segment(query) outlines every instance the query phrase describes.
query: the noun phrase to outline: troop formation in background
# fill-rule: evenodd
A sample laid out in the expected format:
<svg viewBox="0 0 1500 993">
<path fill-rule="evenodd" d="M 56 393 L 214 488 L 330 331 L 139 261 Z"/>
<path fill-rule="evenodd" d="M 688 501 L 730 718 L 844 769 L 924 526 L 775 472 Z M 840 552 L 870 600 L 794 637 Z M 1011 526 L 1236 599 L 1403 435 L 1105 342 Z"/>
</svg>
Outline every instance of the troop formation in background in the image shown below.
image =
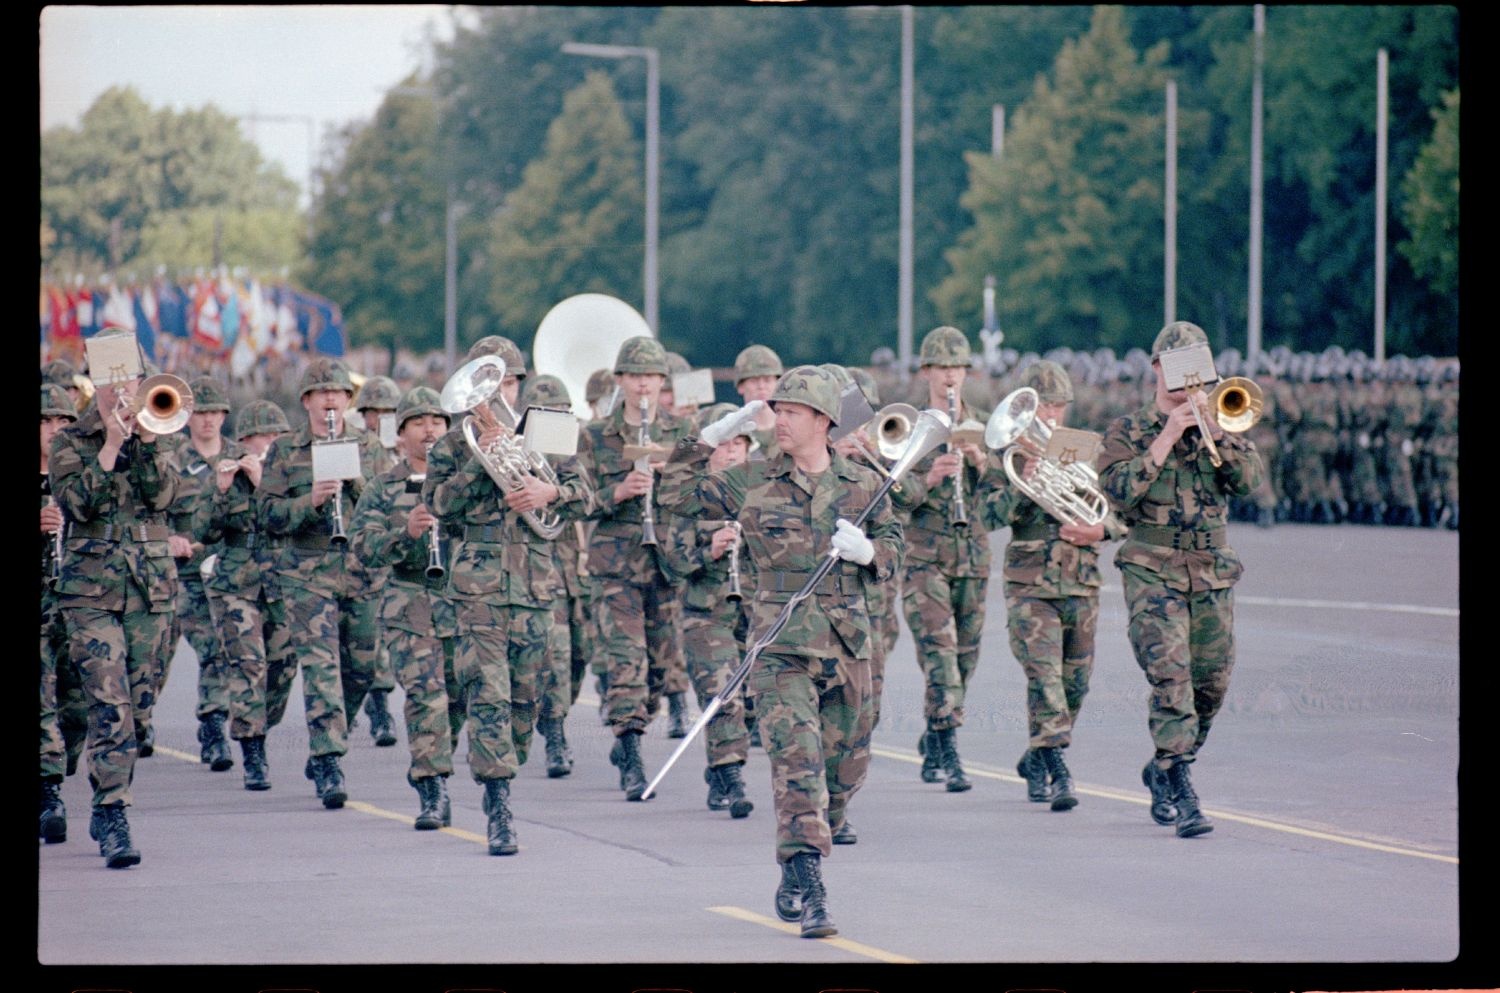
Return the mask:
<svg viewBox="0 0 1500 993">
<path fill-rule="evenodd" d="M 1142 771 L 1154 820 L 1189 838 L 1211 832 L 1188 773 L 1226 696 L 1234 659 L 1233 590 L 1243 568 L 1227 539 L 1228 520 L 1457 526 L 1457 364 L 1269 351 L 1250 370 L 1232 349 L 1215 358 L 1200 327 L 1176 321 L 1158 333 L 1149 352 L 997 352 L 985 367 L 955 327 L 927 333 L 911 383 L 899 383 L 890 355 L 876 354 L 873 372 L 830 364 L 785 368 L 773 349 L 753 344 L 737 356 L 732 379 L 743 404 L 701 404 L 687 362 L 647 334 L 624 339 L 607 368 L 535 370 L 509 338 L 482 337 L 439 388 L 355 377 L 339 359 L 316 358 L 300 368 L 294 405 L 254 397 L 235 410 L 219 381 L 156 376 L 128 331 L 90 338 L 90 375 L 56 361 L 41 369 L 41 840 L 67 839 L 60 785 L 84 757 L 93 793 L 90 834 L 111 869 L 140 863 L 127 823 L 134 763 L 155 750 L 153 711 L 181 637 L 195 651 L 200 759 L 212 774 L 233 769 L 237 740 L 245 790 L 273 788 L 265 736 L 281 722 L 300 671 L 308 748 L 303 773 L 323 809 L 341 809 L 352 791 L 340 762 L 361 712 L 376 747 L 398 744 L 389 695 L 403 690 L 404 776 L 417 795 L 417 831 L 452 824 L 449 782 L 462 753 L 482 799 L 491 856 L 520 851 L 510 787 L 541 736 L 548 779 L 567 780 L 577 762 L 565 726 L 590 671 L 612 744 L 607 754 L 626 802 L 643 802 L 701 731 L 706 808 L 740 820 L 752 814 L 742 771 L 753 747 L 770 758 L 779 880 L 774 908 L 807 938 L 835 934 L 820 861 L 859 841 L 849 810 L 868 773 L 887 665 L 905 616 L 924 684 L 920 779 L 958 795 L 972 790 L 958 746 L 986 619 L 992 532 L 1007 532 L 1002 572 L 1009 649 L 1024 673 L 1027 738 L 1017 766 L 1029 799 L 1064 813 L 1081 802 L 1065 758 L 1092 677 L 1104 543 L 1117 542 L 1133 651 L 1152 690 L 1146 719 L 1153 750 Z M 678 751 L 649 783 L 640 741 L 659 717 Z M 580 383 L 590 417 L 577 417 L 567 382 Z M 1245 375 L 1230 399 L 1201 388 Z"/>
</svg>

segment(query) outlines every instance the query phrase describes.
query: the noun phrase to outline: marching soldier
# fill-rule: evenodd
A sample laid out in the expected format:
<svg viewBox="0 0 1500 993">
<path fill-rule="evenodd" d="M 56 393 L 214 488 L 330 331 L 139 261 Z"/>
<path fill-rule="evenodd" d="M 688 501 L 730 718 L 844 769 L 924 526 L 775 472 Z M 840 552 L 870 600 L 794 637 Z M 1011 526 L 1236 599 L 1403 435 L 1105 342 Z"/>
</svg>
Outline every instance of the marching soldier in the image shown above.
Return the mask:
<svg viewBox="0 0 1500 993">
<path fill-rule="evenodd" d="M 848 803 L 865 780 L 873 718 L 870 666 L 875 635 L 870 626 L 867 590 L 876 583 L 889 581 L 900 566 L 903 532 L 886 499 L 881 498 L 863 530 L 850 524 L 881 490 L 880 477 L 831 450 L 827 434 L 839 417 L 840 397 L 836 378 L 827 370 L 802 365 L 784 375 L 772 396 L 779 453 L 766 461 L 743 464 L 721 473 L 704 474 L 712 451 L 708 444 L 685 438 L 677 447 L 663 482 L 668 491 L 691 494 L 674 508 L 679 512 L 739 521 L 755 578 L 749 633 L 770 629 L 785 602 L 801 589 L 832 546 L 840 561 L 794 615 L 749 676 L 771 765 L 773 793 L 778 822 L 776 856 L 783 875 L 775 897 L 779 917 L 800 921 L 803 938 L 836 935 L 821 875 L 821 859 L 831 855 L 833 824 L 843 823 Z M 732 428 L 718 421 L 705 430 L 711 442 Z"/>
<path fill-rule="evenodd" d="M 669 734 L 675 735 L 685 716 L 685 674 L 678 634 L 680 607 L 677 591 L 660 564 L 655 529 L 659 508 L 650 456 L 626 457 L 625 447 L 651 443 L 669 447 L 690 433 L 691 425 L 656 406 L 668 369 L 664 350 L 656 339 L 638 335 L 623 342 L 613 370 L 622 394 L 608 417 L 588 425 L 580 438 L 580 458 L 596 488 L 595 528 L 589 546 L 590 571 L 598 580 L 600 646 L 608 666 L 605 706 L 616 740 L 611 754 L 628 801 L 640 801 L 647 784 L 638 744 L 654 713 L 662 691 L 669 695 Z M 669 684 L 667 676 L 682 668 L 684 685 Z"/>
<path fill-rule="evenodd" d="M 565 519 L 587 515 L 592 499 L 589 482 L 572 457 L 557 463 L 555 484 L 527 473 L 516 488 L 502 490 L 463 437 L 461 420 L 431 450 L 421 501 L 454 533 L 447 590 L 455 602 L 458 633 L 453 666 L 467 710 L 470 773 L 483 789 L 489 854 L 511 855 L 519 851 L 508 803 L 510 782 L 527 758 L 535 719 L 538 684 L 551 651 L 552 604 L 565 593 L 554 552 L 524 516 L 550 510 Z M 473 344 L 465 361 L 493 354 L 505 361 L 506 373 L 498 396 L 473 410 L 479 449 L 490 452 L 510 431 L 491 406 L 515 409 L 520 379 L 526 373 L 519 350 L 509 339 L 491 335 Z"/>
<path fill-rule="evenodd" d="M 367 594 L 356 557 L 348 547 L 344 521 L 351 515 L 368 477 L 367 469 L 378 457 L 378 442 L 368 434 L 359 435 L 360 477 L 314 481 L 312 463 L 314 442 L 336 440 L 345 434 L 343 414 L 355 392 L 348 370 L 340 360 L 319 357 L 308 364 L 299 383 L 301 403 L 308 416 L 308 426 L 278 441 L 271 449 L 255 496 L 260 530 L 281 543 L 275 576 L 285 602 L 295 655 L 302 672 L 310 755 L 303 774 L 314 783 L 318 798 L 328 810 L 341 808 L 348 796 L 338 758 L 347 751 L 348 716 L 356 712 L 374 677 L 374 647 L 354 630 L 358 600 Z"/>
<path fill-rule="evenodd" d="M 386 576 L 384 570 L 370 570 L 362 560 L 367 592 L 357 626 L 372 631 L 376 642 L 375 675 L 364 703 L 364 712 L 371 722 L 370 734 L 377 746 L 388 747 L 396 743 L 387 696 L 395 689 L 396 679 L 386 639 L 379 634 L 380 622 L 372 608 L 382 602 Z M 380 456 L 370 470 L 371 478 L 388 470 L 400 460 L 397 439 L 397 410 L 402 399 L 401 391 L 393 380 L 385 376 L 372 376 L 361 385 L 353 405 L 361 413 L 364 430 L 378 439 Z M 371 635 L 366 633 L 361 640 L 368 644 Z M 355 721 L 351 711 L 351 727 Z"/>
<path fill-rule="evenodd" d="M 420 500 L 428 466 L 428 451 L 449 429 L 449 417 L 439 405 L 439 395 L 429 387 L 416 387 L 403 397 L 397 409 L 397 448 L 403 459 L 374 478 L 361 495 L 352 526 L 353 552 L 370 566 L 390 570 L 380 612 L 387 647 L 405 696 L 404 713 L 411 759 L 407 779 L 419 795 L 420 808 L 414 824 L 416 830 L 432 830 L 452 824 L 446 780 L 453 771 L 453 756 L 464 717 L 454 665 L 457 619 L 452 601 L 444 594 L 447 551 L 453 536 L 440 534 L 438 520 Z"/>
<path fill-rule="evenodd" d="M 775 351 L 765 345 L 750 345 L 739 353 L 734 364 L 735 387 L 746 405 L 759 400 L 763 405 L 756 417 L 752 439 L 756 443 L 761 458 L 769 458 L 774 452 L 775 415 L 767 403 L 784 371 L 779 357 Z"/>
<path fill-rule="evenodd" d="M 292 432 L 284 412 L 270 400 L 254 400 L 235 415 L 235 442 L 227 442 L 215 464 L 213 486 L 195 506 L 192 524 L 195 541 L 217 548 L 215 566 L 205 587 L 217 603 L 226 665 L 230 737 L 241 744 L 245 790 L 262 791 L 271 789 L 265 743 L 267 731 L 281 721 L 298 668 L 285 608 L 275 576 L 279 550 L 262 530 L 256 515 L 255 497 L 269 450 L 277 439 Z"/>
<path fill-rule="evenodd" d="M 155 667 L 170 634 L 177 593 L 177 575 L 168 544 L 164 514 L 177 493 L 178 476 L 167 454 L 157 446 L 157 436 L 139 426 L 126 401 L 133 398 L 141 380 L 96 371 L 96 405 L 53 438 L 49 467 L 53 494 L 69 523 L 60 576 L 55 589 L 67 632 L 71 658 L 80 673 L 89 707 L 88 755 L 94 794 L 90 831 L 110 869 L 137 865 L 142 858 L 131 842 L 126 811 L 131 802 L 131 782 L 139 747 L 138 720 L 148 723 L 157 690 Z"/>
<path fill-rule="evenodd" d="M 612 403 L 615 386 L 613 374 L 610 369 L 598 369 L 589 376 L 586 387 L 586 401 L 596 420 L 606 416 L 607 412 L 604 408 Z"/>
<path fill-rule="evenodd" d="M 1238 556 L 1227 543 L 1228 500 L 1252 492 L 1264 472 L 1253 444 L 1241 434 L 1223 432 L 1210 405 L 1202 403 L 1200 411 L 1223 462 L 1215 468 L 1199 432 L 1191 404 L 1207 399 L 1201 391 L 1167 391 L 1157 356 L 1166 350 L 1208 342 L 1202 329 L 1185 321 L 1164 327 L 1153 343 L 1152 360 L 1157 382 L 1155 401 L 1110 424 L 1099 459 L 1100 485 L 1130 532 L 1114 558 L 1122 573 L 1132 647 L 1152 689 L 1148 724 L 1156 750 L 1142 772 L 1152 798 L 1151 815 L 1158 824 L 1173 825 L 1179 838 L 1211 832 L 1213 823 L 1202 813 L 1188 772 L 1225 697 L 1234 660 L 1232 587 L 1244 571 Z"/>
</svg>

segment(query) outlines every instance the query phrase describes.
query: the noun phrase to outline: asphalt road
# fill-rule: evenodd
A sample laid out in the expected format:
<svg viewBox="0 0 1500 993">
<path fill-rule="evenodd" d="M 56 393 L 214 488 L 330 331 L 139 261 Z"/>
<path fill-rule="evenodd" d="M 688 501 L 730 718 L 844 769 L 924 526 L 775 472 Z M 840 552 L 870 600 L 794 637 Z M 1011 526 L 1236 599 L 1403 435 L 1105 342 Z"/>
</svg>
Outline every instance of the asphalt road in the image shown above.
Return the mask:
<svg viewBox="0 0 1500 993">
<path fill-rule="evenodd" d="M 1082 803 L 1067 814 L 1029 803 L 1013 765 L 1025 746 L 1024 679 L 1007 646 L 1000 582 L 991 583 L 985 641 L 958 744 L 975 788 L 959 795 L 918 780 L 922 685 L 906 629 L 890 661 L 870 776 L 850 809 L 860 843 L 838 848 L 823 867 L 838 937 L 810 942 L 774 917 L 774 820 L 766 755 L 753 751 L 745 776 L 756 810 L 742 822 L 705 809 L 701 751 L 695 744 L 648 803 L 628 804 L 619 791 L 590 685 L 570 715 L 567 732 L 578 762 L 571 778 L 548 780 L 539 744 L 511 790 L 521 853 L 488 857 L 480 790 L 462 765 L 452 780 L 454 827 L 415 833 L 416 794 L 405 784 L 406 745 L 376 749 L 362 720 L 344 763 L 351 800 L 343 811 L 324 811 L 300 773 L 307 746 L 297 688 L 287 720 L 268 738 L 273 790 L 245 792 L 239 768 L 215 774 L 197 760 L 193 653 L 182 644 L 158 710 L 158 754 L 137 764 L 131 827 L 142 865 L 108 872 L 87 836 L 88 784 L 82 775 L 65 782 L 69 841 L 38 848 L 37 988 L 148 990 L 188 980 L 199 989 L 586 989 L 781 990 L 945 988 L 978 970 L 984 987 L 1082 989 L 1116 967 L 1157 989 L 1386 989 L 1464 974 L 1488 946 L 1460 944 L 1458 536 L 1419 529 L 1232 525 L 1232 541 L 1248 567 L 1237 593 L 1238 658 L 1229 698 L 1193 775 L 1216 831 L 1188 841 L 1151 822 L 1138 772 L 1149 754 L 1145 682 L 1129 650 L 1118 571 L 1106 563 L 1094 680 L 1068 756 Z M 659 720 L 643 741 L 649 777 L 674 746 Z"/>
</svg>

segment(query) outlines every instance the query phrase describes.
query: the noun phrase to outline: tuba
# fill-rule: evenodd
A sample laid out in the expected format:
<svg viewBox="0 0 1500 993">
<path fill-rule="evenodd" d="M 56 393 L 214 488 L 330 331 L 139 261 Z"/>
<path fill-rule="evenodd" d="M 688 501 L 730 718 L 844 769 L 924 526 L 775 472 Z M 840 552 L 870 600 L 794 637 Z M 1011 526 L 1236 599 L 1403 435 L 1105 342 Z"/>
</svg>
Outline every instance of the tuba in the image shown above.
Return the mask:
<svg viewBox="0 0 1500 993">
<path fill-rule="evenodd" d="M 1097 472 L 1091 466 L 1077 462 L 1065 464 L 1038 456 L 1034 474 L 1029 481 L 1014 468 L 1014 459 L 1027 446 L 1044 452 L 1051 437 L 1051 426 L 1038 417 L 1039 398 L 1034 388 L 1022 387 L 1007 395 L 991 416 L 985 428 L 985 444 L 993 450 L 1004 450 L 1003 465 L 1011 483 L 1060 523 L 1093 526 L 1103 522 L 1109 511 L 1108 500 L 1099 488 Z"/>
<path fill-rule="evenodd" d="M 559 484 L 556 474 L 544 456 L 528 450 L 513 428 L 519 419 L 499 391 L 507 370 L 504 361 L 496 356 L 485 355 L 475 358 L 458 369 L 446 383 L 440 397 L 440 406 L 451 415 L 467 414 L 462 423 L 461 431 L 471 453 L 484 467 L 487 473 L 504 494 L 522 489 L 529 476 L 555 486 Z M 488 448 L 481 447 L 474 427 L 472 411 L 493 398 L 497 396 L 509 420 L 510 431 Z M 554 540 L 563 530 L 563 522 L 557 514 L 533 509 L 522 514 L 528 526 L 544 540 Z"/>
<path fill-rule="evenodd" d="M 601 293 L 583 293 L 566 298 L 552 307 L 538 325 L 532 347 L 532 358 L 537 369 L 556 376 L 564 383 L 576 416 L 586 422 L 592 418 L 586 399 L 588 377 L 598 369 L 613 367 L 620 346 L 631 337 L 656 335 L 649 325 L 633 307 L 619 299 Z"/>
</svg>

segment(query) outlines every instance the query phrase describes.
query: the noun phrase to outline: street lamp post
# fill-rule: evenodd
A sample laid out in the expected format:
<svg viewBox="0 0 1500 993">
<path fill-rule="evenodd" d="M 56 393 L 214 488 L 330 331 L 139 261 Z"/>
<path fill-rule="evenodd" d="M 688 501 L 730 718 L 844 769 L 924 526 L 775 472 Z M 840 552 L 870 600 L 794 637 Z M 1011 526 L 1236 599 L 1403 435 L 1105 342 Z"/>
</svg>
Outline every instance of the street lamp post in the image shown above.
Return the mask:
<svg viewBox="0 0 1500 993">
<path fill-rule="evenodd" d="M 643 271 L 645 318 L 653 333 L 660 335 L 658 320 L 658 272 L 657 265 L 659 198 L 659 52 L 656 48 L 567 42 L 560 47 L 564 53 L 585 56 L 615 59 L 639 57 L 645 58 L 647 71 L 646 124 L 646 153 L 645 255 Z"/>
</svg>

